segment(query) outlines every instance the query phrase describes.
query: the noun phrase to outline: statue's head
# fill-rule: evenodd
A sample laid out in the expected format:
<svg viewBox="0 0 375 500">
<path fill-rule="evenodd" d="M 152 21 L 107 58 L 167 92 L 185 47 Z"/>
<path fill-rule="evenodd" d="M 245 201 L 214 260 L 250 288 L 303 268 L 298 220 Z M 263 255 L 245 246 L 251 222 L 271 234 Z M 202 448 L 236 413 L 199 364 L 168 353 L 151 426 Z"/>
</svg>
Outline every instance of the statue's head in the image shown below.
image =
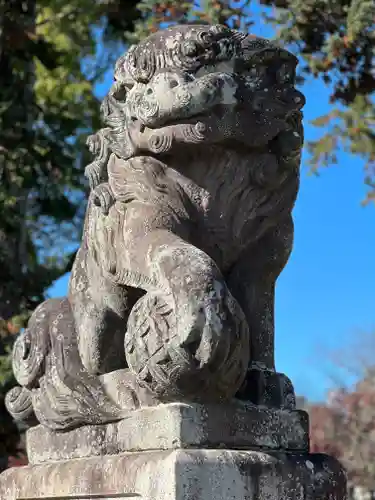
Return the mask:
<svg viewBox="0 0 375 500">
<path fill-rule="evenodd" d="M 211 142 L 220 142 L 228 139 L 237 140 L 250 146 L 263 146 L 287 128 L 288 118 L 291 114 L 299 113 L 305 102 L 303 95 L 294 87 L 297 60 L 295 56 L 267 40 L 238 32 L 222 26 L 186 25 L 172 27 L 154 34 L 137 45 L 131 47 L 125 55 L 118 60 L 115 71 L 115 83 L 109 94 L 112 105 L 121 109 L 128 126 L 136 124 L 141 130 L 156 129 L 179 123 L 196 124 L 201 123 L 196 131 L 196 143 L 206 139 Z M 118 113 L 107 111 L 106 118 L 113 116 L 118 120 Z"/>
</svg>

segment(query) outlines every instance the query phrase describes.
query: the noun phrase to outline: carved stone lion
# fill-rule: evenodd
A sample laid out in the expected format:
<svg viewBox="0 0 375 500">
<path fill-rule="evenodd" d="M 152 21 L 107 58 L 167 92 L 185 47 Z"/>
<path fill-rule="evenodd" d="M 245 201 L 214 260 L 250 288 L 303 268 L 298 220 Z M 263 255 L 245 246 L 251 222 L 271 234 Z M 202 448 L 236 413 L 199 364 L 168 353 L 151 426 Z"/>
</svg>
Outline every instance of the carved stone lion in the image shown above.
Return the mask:
<svg viewBox="0 0 375 500">
<path fill-rule="evenodd" d="M 8 408 L 16 415 L 17 403 L 29 390 L 38 419 L 50 427 L 62 428 L 94 421 L 85 415 L 95 414 L 96 421 L 121 418 L 124 410 L 160 401 L 187 400 L 218 402 L 238 396 L 256 403 L 293 407 L 293 388 L 286 378 L 274 371 L 274 284 L 290 255 L 293 237 L 292 211 L 298 190 L 301 147 L 303 143 L 302 113 L 305 98 L 294 86 L 297 61 L 293 55 L 267 41 L 220 26 L 187 25 L 170 28 L 150 36 L 119 59 L 115 71 L 115 82 L 101 106 L 106 127 L 87 140 L 96 158 L 86 169 L 92 191 L 88 203 L 83 239 L 73 267 L 65 313 L 70 320 L 70 347 L 57 349 L 51 342 L 37 355 L 44 360 L 30 384 L 18 379 L 25 390 L 16 389 L 8 398 Z M 114 375 L 131 401 L 125 408 L 113 399 L 106 378 Z M 52 400 L 65 395 L 65 406 L 50 419 L 43 390 Z M 21 367 L 27 358 L 24 336 L 18 340 L 14 364 Z M 74 391 L 67 381 L 77 365 L 81 383 Z M 85 390 L 103 404 L 87 399 L 81 404 Z M 63 366 L 57 376 L 55 366 Z M 103 410 L 109 398 L 107 414 Z"/>
</svg>

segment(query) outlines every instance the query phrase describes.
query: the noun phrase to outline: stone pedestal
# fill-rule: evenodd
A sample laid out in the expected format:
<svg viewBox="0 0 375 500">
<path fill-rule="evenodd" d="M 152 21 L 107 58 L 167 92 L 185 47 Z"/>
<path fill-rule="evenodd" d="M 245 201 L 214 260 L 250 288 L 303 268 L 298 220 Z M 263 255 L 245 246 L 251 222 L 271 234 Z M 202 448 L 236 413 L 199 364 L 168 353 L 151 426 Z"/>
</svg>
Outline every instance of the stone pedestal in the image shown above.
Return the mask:
<svg viewBox="0 0 375 500">
<path fill-rule="evenodd" d="M 137 497 L 147 500 L 341 500 L 345 497 L 345 476 L 339 464 L 329 457 L 308 453 L 308 419 L 304 412 L 263 409 L 241 404 L 226 406 L 212 406 L 171 404 L 137 411 L 126 420 L 104 426 L 88 426 L 65 433 L 52 433 L 40 426 L 28 431 L 27 441 L 29 457 L 32 463 L 27 467 L 8 469 L 0 477 L 0 500 L 109 500 Z"/>
<path fill-rule="evenodd" d="M 7 470 L 1 475 L 1 500 L 53 500 L 98 500 L 111 499 L 124 500 L 129 497 L 139 497 L 145 500 L 338 500 L 344 499 L 345 483 L 342 471 L 336 461 L 321 455 L 312 455 L 230 450 L 181 450 L 174 450 L 126 453 L 116 456 L 106 456 L 66 461 Z"/>
<path fill-rule="evenodd" d="M 236 402 L 231 405 L 207 405 L 172 403 L 130 412 L 129 417 L 121 421 L 105 425 L 85 426 L 66 433 L 54 433 L 42 426 L 31 428 L 27 434 L 27 451 L 30 463 L 36 464 L 68 459 L 117 454 L 125 452 L 199 448 L 218 448 L 262 450 L 266 449 L 271 451 L 286 450 L 297 452 L 307 452 L 309 447 L 307 414 L 302 411 L 292 411 L 274 410 Z"/>
</svg>

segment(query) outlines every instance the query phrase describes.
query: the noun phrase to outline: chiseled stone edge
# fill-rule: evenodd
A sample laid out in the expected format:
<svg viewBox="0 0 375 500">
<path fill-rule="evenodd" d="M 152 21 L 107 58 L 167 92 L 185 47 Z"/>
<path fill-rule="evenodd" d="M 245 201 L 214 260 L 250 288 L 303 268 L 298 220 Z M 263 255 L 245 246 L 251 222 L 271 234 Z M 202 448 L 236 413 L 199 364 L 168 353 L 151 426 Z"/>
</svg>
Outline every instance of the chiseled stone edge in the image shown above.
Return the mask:
<svg viewBox="0 0 375 500">
<path fill-rule="evenodd" d="M 218 450 L 172 450 L 130 453 L 113 456 L 94 457 L 83 460 L 73 460 L 8 469 L 0 475 L 0 500 L 39 499 L 54 498 L 67 499 L 82 498 L 86 500 L 92 498 L 101 499 L 119 497 L 124 499 L 129 496 L 143 499 L 184 500 L 199 500 L 207 498 L 218 500 L 272 500 L 286 498 L 293 500 L 345 500 L 346 486 L 345 472 L 337 461 L 325 455 L 317 454 L 299 454 L 276 452 L 269 453 L 252 451 Z"/>
<path fill-rule="evenodd" d="M 30 463 L 36 464 L 51 461 L 81 458 L 99 455 L 115 455 L 123 452 L 188 448 L 222 448 L 245 449 L 284 450 L 304 452 L 308 450 L 309 446 L 307 413 L 300 411 L 275 410 L 238 403 L 227 405 L 210 405 L 171 403 L 129 412 L 129 417 L 117 422 L 104 425 L 93 425 L 81 427 L 67 432 L 52 432 L 40 425 L 27 430 L 27 450 Z"/>
</svg>

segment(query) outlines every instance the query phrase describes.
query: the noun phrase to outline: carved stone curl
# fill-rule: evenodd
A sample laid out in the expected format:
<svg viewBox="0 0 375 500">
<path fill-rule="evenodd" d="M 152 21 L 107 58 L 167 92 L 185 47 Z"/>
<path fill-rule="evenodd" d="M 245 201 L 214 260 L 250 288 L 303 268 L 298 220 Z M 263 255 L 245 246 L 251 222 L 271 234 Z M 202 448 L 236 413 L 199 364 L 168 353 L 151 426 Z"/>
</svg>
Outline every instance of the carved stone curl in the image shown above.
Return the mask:
<svg viewBox="0 0 375 500">
<path fill-rule="evenodd" d="M 68 299 L 46 302 L 35 312 L 24 335 L 17 340 L 14 355 L 14 369 L 22 389 L 15 389 L 7 398 L 8 408 L 15 417 L 28 418 L 34 413 L 39 421 L 55 429 L 122 418 L 127 410 L 164 401 L 189 400 L 217 403 L 237 396 L 259 404 L 290 408 L 294 405 L 294 391 L 288 379 L 274 371 L 274 285 L 291 252 L 293 235 L 291 212 L 298 192 L 300 156 L 303 139 L 302 119 L 303 95 L 294 88 L 296 57 L 264 40 L 219 26 L 173 26 L 154 35 L 129 50 L 116 64 L 115 82 L 101 106 L 105 127 L 87 141 L 96 158 L 85 170 L 91 186 L 82 242 L 71 273 Z"/>
</svg>

